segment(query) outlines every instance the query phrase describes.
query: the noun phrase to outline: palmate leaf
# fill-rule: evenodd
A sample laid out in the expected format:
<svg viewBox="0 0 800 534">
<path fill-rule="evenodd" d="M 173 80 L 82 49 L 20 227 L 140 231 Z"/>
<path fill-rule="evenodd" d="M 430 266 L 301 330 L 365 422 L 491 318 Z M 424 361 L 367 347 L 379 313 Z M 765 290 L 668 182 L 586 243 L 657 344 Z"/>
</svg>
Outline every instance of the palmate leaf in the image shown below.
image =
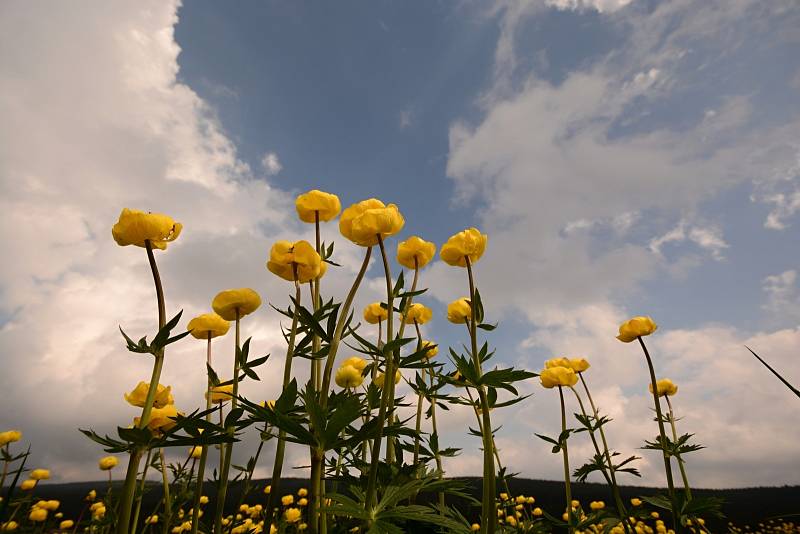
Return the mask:
<svg viewBox="0 0 800 534">
<path fill-rule="evenodd" d="M 724 499 L 718 497 L 704 496 L 699 497 L 695 497 L 691 500 L 685 501 L 681 510 L 681 515 L 692 517 L 697 517 L 703 515 L 707 516 L 710 515 L 719 518 L 725 517 L 721 510 L 724 503 Z M 684 525 L 685 523 L 682 519 Z"/>
</svg>

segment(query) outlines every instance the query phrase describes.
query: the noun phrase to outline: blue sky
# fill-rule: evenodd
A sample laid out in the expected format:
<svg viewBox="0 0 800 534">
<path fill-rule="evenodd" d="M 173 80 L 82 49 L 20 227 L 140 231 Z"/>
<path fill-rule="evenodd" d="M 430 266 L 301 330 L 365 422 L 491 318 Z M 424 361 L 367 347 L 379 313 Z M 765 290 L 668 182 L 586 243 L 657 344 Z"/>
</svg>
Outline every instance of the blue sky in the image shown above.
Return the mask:
<svg viewBox="0 0 800 534">
<path fill-rule="evenodd" d="M 565 354 L 589 357 L 600 403 L 616 419 L 612 438 L 622 452 L 634 451 L 650 433 L 643 363 L 636 349 L 613 339 L 618 323 L 632 315 L 651 314 L 660 326 L 652 341 L 659 373 L 679 381 L 686 426 L 706 444 L 689 471 L 702 487 L 800 483 L 797 431 L 782 426 L 794 417 L 787 395 L 744 351 L 746 343 L 799 381 L 800 319 L 800 58 L 800 9 L 791 1 L 546 0 L 479 2 L 189 2 L 184 5 L 157 1 L 111 7 L 100 3 L 82 3 L 72 11 L 46 4 L 12 3 L 0 6 L 0 113 L 9 119 L 0 126 L 1 242 L 16 258 L 0 274 L 0 390 L 9 392 L 0 427 L 21 427 L 34 444 L 36 462 L 53 466 L 56 480 L 93 479 L 95 455 L 74 428 L 111 429 L 133 415 L 120 396 L 149 373 L 148 364 L 122 352 L 116 328 L 152 329 L 152 295 L 140 253 L 114 246 L 107 233 L 123 206 L 168 213 L 184 223 L 185 233 L 161 258 L 170 309 L 202 314 L 218 289 L 253 286 L 270 302 L 281 306 L 289 288 L 262 267 L 274 240 L 312 237 L 293 215 L 294 195 L 316 187 L 340 195 L 343 206 L 373 196 L 399 205 L 407 224 L 398 240 L 416 234 L 439 244 L 464 227 L 476 226 L 489 235 L 489 247 L 476 272 L 491 318 L 501 324 L 489 337 L 502 363 L 537 370 L 548 357 Z M 504 429 L 497 438 L 507 462 L 528 477 L 559 478 L 559 466 L 531 436 L 557 426 L 553 397 L 533 382 L 522 387 L 535 397 L 496 416 Z M 424 333 L 442 345 L 460 345 L 463 332 L 443 320 L 446 303 L 466 293 L 465 273 L 437 262 L 423 272 L 424 300 L 436 313 Z M 201 396 L 205 369 L 188 364 L 199 350 L 189 342 L 176 349 L 163 377 L 187 408 Z M 470 413 L 453 410 L 446 438 L 465 452 L 446 466 L 453 475 L 480 472 L 478 445 L 462 432 Z M 363 252 L 343 240 L 333 224 L 324 227 L 324 239 L 336 239 L 340 268 L 330 273 L 327 292 L 343 296 Z M 259 352 L 273 352 L 273 369 L 282 367 L 278 317 L 265 306 L 248 326 Z M 373 262 L 356 307 L 381 298 L 381 271 Z M 244 388 L 255 396 L 275 397 L 278 381 L 271 376 Z M 646 456 L 641 466 L 649 484 L 661 484 L 658 463 Z M 36 448 L 57 433 L 67 436 L 60 451 Z M 40 396 L 36 403 L 19 402 L 33 388 Z M 290 451 L 290 461 L 302 465 L 302 451 Z M 229 358 L 222 339 L 219 366 Z M 577 458 L 589 450 L 576 444 Z"/>
</svg>

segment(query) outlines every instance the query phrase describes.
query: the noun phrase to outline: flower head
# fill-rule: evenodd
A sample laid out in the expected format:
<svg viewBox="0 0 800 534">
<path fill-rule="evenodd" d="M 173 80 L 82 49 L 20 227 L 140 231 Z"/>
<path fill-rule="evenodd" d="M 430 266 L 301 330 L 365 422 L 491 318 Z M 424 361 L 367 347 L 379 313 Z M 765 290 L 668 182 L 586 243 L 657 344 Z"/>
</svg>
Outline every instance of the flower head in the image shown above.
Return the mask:
<svg viewBox="0 0 800 534">
<path fill-rule="evenodd" d="M 167 431 L 171 429 L 177 424 L 175 420 L 180 414 L 174 405 L 168 405 L 161 408 L 154 407 L 151 411 L 147 427 L 154 431 Z M 141 418 L 137 417 L 134 420 L 135 425 L 139 427 L 140 419 Z"/>
<path fill-rule="evenodd" d="M 146 213 L 141 211 L 124 208 L 121 213 L 118 222 L 112 227 L 112 235 L 115 241 L 121 246 L 131 245 L 145 247 L 145 241 L 149 241 L 153 249 L 165 250 L 168 243 L 175 240 L 181 233 L 182 225 L 174 221 L 171 217 L 161 214 Z"/>
<path fill-rule="evenodd" d="M 285 520 L 289 523 L 294 523 L 298 522 L 301 518 L 302 513 L 301 513 L 300 509 L 292 507 L 287 509 L 284 513 Z"/>
<path fill-rule="evenodd" d="M 483 254 L 489 237 L 475 228 L 469 228 L 450 237 L 446 243 L 442 246 L 440 253 L 441 259 L 450 265 L 455 266 L 466 267 L 466 258 L 468 257 L 471 263 L 477 262 Z"/>
<path fill-rule="evenodd" d="M 306 241 L 302 240 L 294 243 L 287 241 L 277 241 L 272 247 L 267 265 L 269 271 L 286 280 L 306 283 L 319 277 L 321 269 L 321 258 L 312 245 Z"/>
<path fill-rule="evenodd" d="M 422 340 L 422 349 L 425 350 L 425 359 L 429 360 L 438 354 L 438 345 L 437 345 L 431 341 L 427 340 Z"/>
<path fill-rule="evenodd" d="M 435 254 L 436 250 L 436 246 L 434 243 L 425 241 L 417 236 L 413 236 L 399 243 L 397 250 L 397 260 L 400 265 L 410 269 L 418 269 L 423 267 L 431 261 Z"/>
<path fill-rule="evenodd" d="M 222 291 L 216 295 L 212 302 L 212 309 L 225 320 L 233 320 L 237 319 L 237 311 L 239 319 L 253 312 L 261 306 L 261 299 L 258 293 L 252 289 L 248 288 L 236 288 Z"/>
<path fill-rule="evenodd" d="M 384 239 L 399 232 L 403 228 L 405 221 L 395 204 L 386 205 L 378 199 L 372 198 L 352 205 L 343 211 L 339 223 L 339 229 L 343 236 L 361 246 L 372 246 L 378 244 L 378 238 Z"/>
<path fill-rule="evenodd" d="M 125 399 L 129 404 L 138 407 L 144 407 L 147 395 L 150 385 L 148 382 L 140 381 L 132 392 L 123 394 Z M 158 384 L 153 402 L 153 408 L 161 408 L 168 405 L 174 404 L 174 399 L 171 393 L 171 386 L 165 386 Z"/>
<path fill-rule="evenodd" d="M 30 478 L 36 481 L 41 480 L 45 480 L 50 478 L 50 471 L 47 469 L 38 468 L 40 469 L 34 469 L 30 474 Z"/>
<path fill-rule="evenodd" d="M 12 520 L 13 521 L 3 522 L 5 523 L 0 523 L 0 531 L 8 532 L 16 530 L 19 526 L 17 522 Z"/>
<path fill-rule="evenodd" d="M 587 370 L 590 366 L 589 362 L 583 358 L 573 358 L 559 357 L 545 361 L 545 368 L 558 367 L 568 367 L 577 373 Z"/>
<path fill-rule="evenodd" d="M 649 335 L 656 331 L 657 327 L 656 323 L 649 317 L 644 316 L 637 316 L 623 323 L 619 328 L 619 335 L 616 337 L 621 341 L 627 343 L 634 341 L 639 337 Z"/>
<path fill-rule="evenodd" d="M 472 311 L 469 297 L 462 297 L 448 304 L 447 311 L 447 317 L 450 322 L 457 324 L 465 323 L 471 319 Z"/>
<path fill-rule="evenodd" d="M 662 379 L 656 381 L 657 392 L 658 396 L 672 396 L 676 394 L 679 387 L 669 379 Z M 648 385 L 649 393 L 653 393 L 652 383 Z"/>
<path fill-rule="evenodd" d="M 363 313 L 364 320 L 368 323 L 372 324 L 376 324 L 384 320 L 388 319 L 388 309 L 382 306 L 380 302 L 375 302 L 365 306 Z"/>
<path fill-rule="evenodd" d="M 107 471 L 112 469 L 118 465 L 118 458 L 114 456 L 107 456 L 100 459 L 98 463 L 99 469 L 102 470 Z"/>
<path fill-rule="evenodd" d="M 568 367 L 555 366 L 541 370 L 540 379 L 542 386 L 549 389 L 558 386 L 572 386 L 576 384 L 579 378 L 572 368 Z"/>
<path fill-rule="evenodd" d="M 29 520 L 33 522 L 42 522 L 46 520 L 48 515 L 48 511 L 46 509 L 35 506 L 31 510 L 29 516 Z"/>
<path fill-rule="evenodd" d="M 24 491 L 28 491 L 31 490 L 36 487 L 37 481 L 38 480 L 32 479 L 27 479 L 23 481 L 22 481 L 20 485 L 20 489 Z"/>
<path fill-rule="evenodd" d="M 606 504 L 602 501 L 593 501 L 591 502 L 590 503 L 590 509 L 595 511 L 604 509 Z"/>
<path fill-rule="evenodd" d="M 195 459 L 200 459 L 202 455 L 202 446 L 194 446 L 189 449 L 189 454 L 190 458 Z"/>
<path fill-rule="evenodd" d="M 187 326 L 187 330 L 191 331 L 191 335 L 198 339 L 205 339 L 217 337 L 225 335 L 229 329 L 229 322 L 216 313 L 207 313 L 198 316 L 190 320 Z"/>
<path fill-rule="evenodd" d="M 373 381 L 379 388 L 383 388 L 384 382 L 384 373 L 378 373 Z M 402 377 L 400 370 L 398 369 L 395 373 L 395 384 L 399 383 Z"/>
<path fill-rule="evenodd" d="M 342 365 L 336 372 L 335 377 L 335 381 L 338 386 L 344 388 L 355 388 L 361 385 L 363 381 L 363 377 L 360 370 L 351 365 Z"/>
<path fill-rule="evenodd" d="M 72 520 L 64 520 L 60 522 L 59 527 L 60 530 L 68 530 L 74 527 L 74 521 Z"/>
<path fill-rule="evenodd" d="M 339 198 L 334 194 L 329 193 L 317 190 L 313 190 L 298 196 L 295 202 L 295 206 L 299 217 L 303 222 L 314 223 L 318 213 L 318 221 L 329 221 L 336 217 L 341 210 L 341 206 Z"/>
<path fill-rule="evenodd" d="M 367 365 L 367 361 L 363 358 L 357 356 L 353 356 L 343 361 L 341 365 L 343 366 L 348 365 L 352 366 L 361 371 L 365 369 Z"/>
<path fill-rule="evenodd" d="M 432 310 L 426 306 L 420 303 L 412 303 L 407 309 L 404 318 L 404 322 L 408 324 L 415 323 L 422 325 L 429 321 L 432 317 Z"/>
<path fill-rule="evenodd" d="M 210 392 L 211 398 L 211 403 L 222 403 L 231 400 L 233 392 L 233 384 L 228 384 L 224 385 L 219 385 L 211 388 Z M 207 398 L 209 393 L 206 393 Z"/>
<path fill-rule="evenodd" d="M 281 502 L 284 506 L 288 506 L 294 503 L 294 496 L 290 494 L 288 494 L 281 497 Z"/>
<path fill-rule="evenodd" d="M 16 442 L 21 440 L 22 436 L 21 432 L 17 430 L 7 430 L 9 431 L 0 432 L 0 447 L 12 442 Z"/>
</svg>

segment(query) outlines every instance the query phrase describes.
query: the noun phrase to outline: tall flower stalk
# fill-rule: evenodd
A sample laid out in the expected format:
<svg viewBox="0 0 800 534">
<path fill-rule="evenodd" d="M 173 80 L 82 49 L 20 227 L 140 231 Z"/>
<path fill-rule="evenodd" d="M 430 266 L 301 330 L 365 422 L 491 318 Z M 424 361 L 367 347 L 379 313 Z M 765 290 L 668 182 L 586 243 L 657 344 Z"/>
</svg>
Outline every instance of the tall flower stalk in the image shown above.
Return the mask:
<svg viewBox="0 0 800 534">
<path fill-rule="evenodd" d="M 567 512 L 568 530 L 569 534 L 575 531 L 572 525 L 572 500 L 568 450 L 567 441 L 566 436 L 561 443 L 561 449 L 563 457 L 565 488 Z M 562 385 L 558 385 L 561 414 L 561 428 L 562 435 L 563 437 L 567 430 L 566 421 L 566 413 Z"/>
<path fill-rule="evenodd" d="M 679 456 L 677 456 L 678 465 L 680 470 L 685 491 L 687 501 L 692 501 L 692 495 L 690 486 L 683 459 Z M 672 405 L 668 394 L 665 394 L 664 396 L 668 406 L 669 418 L 674 443 L 678 441 L 678 436 L 676 426 L 676 420 L 674 414 Z"/>
</svg>

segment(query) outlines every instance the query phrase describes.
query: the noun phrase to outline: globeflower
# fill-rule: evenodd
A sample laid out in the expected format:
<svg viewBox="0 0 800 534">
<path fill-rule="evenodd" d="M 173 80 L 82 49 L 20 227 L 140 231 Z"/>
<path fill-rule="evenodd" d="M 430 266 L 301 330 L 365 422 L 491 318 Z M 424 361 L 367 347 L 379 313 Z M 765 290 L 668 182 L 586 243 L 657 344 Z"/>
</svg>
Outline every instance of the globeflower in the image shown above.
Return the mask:
<svg viewBox="0 0 800 534">
<path fill-rule="evenodd" d="M 179 413 L 174 405 L 168 405 L 161 408 L 153 408 L 151 411 L 150 418 L 147 425 L 152 431 L 167 431 L 171 429 L 177 424 L 175 420 L 178 417 Z M 139 427 L 140 417 L 135 417 L 134 422 L 137 427 Z"/>
<path fill-rule="evenodd" d="M 384 382 L 384 373 L 378 373 L 373 381 L 379 388 L 383 388 Z M 399 383 L 402 377 L 400 370 L 396 370 L 395 375 L 395 384 Z"/>
<path fill-rule="evenodd" d="M 37 483 L 37 480 L 33 479 L 25 479 L 20 485 L 20 489 L 24 491 L 28 491 L 31 490 L 36 487 Z"/>
<path fill-rule="evenodd" d="M 147 395 L 150 385 L 148 382 L 140 381 L 132 392 L 123 394 L 125 399 L 129 404 L 138 407 L 144 407 Z M 174 399 L 171 393 L 171 386 L 165 386 L 158 384 L 153 404 L 153 408 L 162 408 L 167 405 L 174 404 Z"/>
<path fill-rule="evenodd" d="M 288 523 L 295 523 L 300 520 L 301 516 L 301 511 L 297 508 L 292 507 L 286 510 L 284 514 L 285 518 Z"/>
<path fill-rule="evenodd" d="M 434 243 L 425 241 L 417 236 L 413 236 L 399 243 L 397 250 L 397 260 L 400 265 L 410 269 L 420 269 L 429 263 L 434 256 L 436 251 L 436 246 Z"/>
<path fill-rule="evenodd" d="M 258 293 L 252 289 L 248 288 L 236 288 L 222 291 L 216 295 L 212 302 L 212 307 L 215 312 L 224 319 L 229 321 L 237 319 L 245 316 L 252 313 L 261 306 L 261 299 Z"/>
<path fill-rule="evenodd" d="M 45 480 L 50 478 L 50 471 L 47 469 L 43 469 L 34 469 L 30 474 L 30 479 L 37 481 L 40 480 Z"/>
<path fill-rule="evenodd" d="M 232 395 L 233 391 L 233 384 L 228 384 L 226 385 L 219 385 L 214 387 L 210 389 L 211 403 L 222 403 L 231 400 Z M 206 393 L 207 398 L 209 393 Z"/>
<path fill-rule="evenodd" d="M 565 386 L 570 387 L 576 384 L 578 380 L 578 376 L 571 368 L 558 366 L 545 369 L 540 373 L 540 379 L 542 386 L 549 389 L 558 386 Z"/>
<path fill-rule="evenodd" d="M 47 519 L 48 513 L 46 509 L 38 507 L 33 507 L 30 512 L 29 516 L 29 520 L 33 522 L 43 522 Z"/>
<path fill-rule="evenodd" d="M 669 379 L 660 379 L 662 380 L 657 380 L 656 384 L 658 396 L 672 396 L 676 394 L 679 387 Z M 653 393 L 653 387 L 651 382 L 648 386 L 650 393 Z"/>
<path fill-rule="evenodd" d="M 0 524 L 0 531 L 12 531 L 16 530 L 19 526 L 17 522 L 12 520 L 12 521 L 7 522 L 3 523 Z"/>
<path fill-rule="evenodd" d="M 267 265 L 269 271 L 286 280 L 306 283 L 319 277 L 322 263 L 320 256 L 311 244 L 306 241 L 302 240 L 294 243 L 287 241 L 277 241 L 272 247 Z"/>
<path fill-rule="evenodd" d="M 386 205 L 378 199 L 372 198 L 352 205 L 343 211 L 339 223 L 339 228 L 342 235 L 356 244 L 362 246 L 372 246 L 378 244 L 379 236 L 382 240 L 397 233 L 403 228 L 405 221 L 395 204 Z"/>
<path fill-rule="evenodd" d="M 472 311 L 470 301 L 468 297 L 462 297 L 450 303 L 447 308 L 447 317 L 450 322 L 457 324 L 466 323 L 471 319 Z"/>
<path fill-rule="evenodd" d="M 22 437 L 22 433 L 17 430 L 7 430 L 9 431 L 0 432 L 0 447 L 7 445 L 9 443 L 20 441 Z"/>
<path fill-rule="evenodd" d="M 342 365 L 337 371 L 335 375 L 335 382 L 339 387 L 351 389 L 360 386 L 363 382 L 363 377 L 360 370 L 351 365 Z"/>
<path fill-rule="evenodd" d="M 343 361 L 341 365 L 343 366 L 348 365 L 352 366 L 361 371 L 365 369 L 367 365 L 367 361 L 363 358 L 357 356 L 353 356 Z"/>
<path fill-rule="evenodd" d="M 112 469 L 118 465 L 118 461 L 117 457 L 113 456 L 108 456 L 100 459 L 98 463 L 100 471 L 101 470 L 107 471 Z"/>
<path fill-rule="evenodd" d="M 409 324 L 416 323 L 420 325 L 424 324 L 432 318 L 432 310 L 426 306 L 420 303 L 412 303 L 406 310 L 404 317 L 404 323 Z"/>
<path fill-rule="evenodd" d="M 438 354 L 438 345 L 428 340 L 424 340 L 422 343 L 422 349 L 425 350 L 425 358 L 429 360 Z"/>
<path fill-rule="evenodd" d="M 364 320 L 368 323 L 372 324 L 376 324 L 384 320 L 388 319 L 388 310 L 378 302 L 374 302 L 365 307 L 363 313 Z"/>
<path fill-rule="evenodd" d="M 187 326 L 187 330 L 191 331 L 191 335 L 198 339 L 204 339 L 213 338 L 225 335 L 229 329 L 229 322 L 216 313 L 207 313 L 198 316 L 190 320 Z"/>
<path fill-rule="evenodd" d="M 573 358 L 559 357 L 545 361 L 545 368 L 558 367 L 567 367 L 572 369 L 577 373 L 587 370 L 590 366 L 589 362 L 583 358 Z"/>
<path fill-rule="evenodd" d="M 440 254 L 441 259 L 452 266 L 466 267 L 466 258 L 469 258 L 471 264 L 478 261 L 483 254 L 489 237 L 475 228 L 469 228 L 450 237 L 446 243 L 442 246 Z"/>
<path fill-rule="evenodd" d="M 67 530 L 73 528 L 74 524 L 74 520 L 64 520 L 60 522 L 59 527 L 60 530 Z"/>
<path fill-rule="evenodd" d="M 313 190 L 300 195 L 296 198 L 295 205 L 300 220 L 307 223 L 315 223 L 317 219 L 326 222 L 331 220 L 337 216 L 341 210 L 341 206 L 339 198 L 334 194 L 329 193 L 317 190 Z"/>
<path fill-rule="evenodd" d="M 649 335 L 656 331 L 657 327 L 656 323 L 649 317 L 645 316 L 637 316 L 623 323 L 619 328 L 619 335 L 616 337 L 621 341 L 627 343 L 631 342 L 637 339 L 637 338 Z"/>
<path fill-rule="evenodd" d="M 167 248 L 167 244 L 175 240 L 181 233 L 182 225 L 174 221 L 171 217 L 161 214 L 146 213 L 141 211 L 124 208 L 121 213 L 118 221 L 112 228 L 112 236 L 119 246 L 126 246 L 130 245 L 145 247 L 145 242 L 149 241 L 153 249 L 163 250 Z"/>
<path fill-rule="evenodd" d="M 197 459 L 201 458 L 202 452 L 202 447 L 200 446 L 193 446 L 189 451 L 189 456 L 193 459 Z M 202 501 L 202 496 L 201 499 Z"/>
</svg>

